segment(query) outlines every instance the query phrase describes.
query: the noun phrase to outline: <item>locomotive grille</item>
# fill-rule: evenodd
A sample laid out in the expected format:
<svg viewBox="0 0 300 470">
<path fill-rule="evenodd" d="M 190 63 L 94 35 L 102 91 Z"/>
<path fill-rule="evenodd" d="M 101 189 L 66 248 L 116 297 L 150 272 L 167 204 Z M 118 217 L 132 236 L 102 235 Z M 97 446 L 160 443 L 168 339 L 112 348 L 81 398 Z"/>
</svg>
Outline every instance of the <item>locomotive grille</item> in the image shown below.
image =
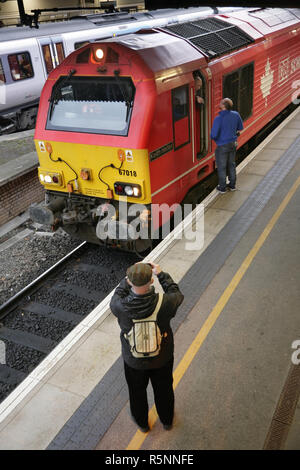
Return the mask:
<svg viewBox="0 0 300 470">
<path fill-rule="evenodd" d="M 170 32 L 189 41 L 210 58 L 214 58 L 223 54 L 234 50 L 254 42 L 254 40 L 246 33 L 236 26 L 215 18 L 206 18 L 206 19 L 169 26 L 161 29 L 167 32 Z"/>
</svg>

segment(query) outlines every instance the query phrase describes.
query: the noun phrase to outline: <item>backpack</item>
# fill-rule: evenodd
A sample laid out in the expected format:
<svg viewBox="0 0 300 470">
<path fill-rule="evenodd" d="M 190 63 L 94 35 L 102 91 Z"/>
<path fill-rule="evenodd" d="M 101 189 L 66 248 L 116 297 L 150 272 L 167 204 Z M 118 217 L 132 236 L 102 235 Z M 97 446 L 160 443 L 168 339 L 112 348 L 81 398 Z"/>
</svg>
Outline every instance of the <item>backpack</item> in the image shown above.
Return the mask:
<svg viewBox="0 0 300 470">
<path fill-rule="evenodd" d="M 134 325 L 129 332 L 130 333 L 124 334 L 130 345 L 132 355 L 136 358 L 154 357 L 160 353 L 162 337 L 166 335 L 162 335 L 157 322 L 157 316 L 160 309 L 163 298 L 163 294 L 159 293 L 158 301 L 154 311 L 151 315 L 146 318 L 138 319 L 132 319 Z"/>
</svg>

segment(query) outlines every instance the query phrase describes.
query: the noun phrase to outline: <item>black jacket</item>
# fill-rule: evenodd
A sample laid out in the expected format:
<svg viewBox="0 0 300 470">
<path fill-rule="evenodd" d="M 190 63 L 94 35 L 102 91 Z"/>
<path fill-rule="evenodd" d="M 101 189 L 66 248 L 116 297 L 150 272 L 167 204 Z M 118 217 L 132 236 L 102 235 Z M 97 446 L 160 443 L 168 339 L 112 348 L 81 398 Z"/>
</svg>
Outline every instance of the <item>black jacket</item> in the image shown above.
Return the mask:
<svg viewBox="0 0 300 470">
<path fill-rule="evenodd" d="M 151 358 L 136 358 L 131 355 L 129 343 L 123 335 L 130 331 L 133 325 L 132 318 L 146 318 L 152 314 L 158 301 L 158 292 L 156 294 L 153 286 L 147 294 L 141 295 L 135 294 L 124 278 L 116 289 L 110 303 L 110 307 L 112 312 L 118 319 L 121 330 L 122 355 L 124 360 L 130 367 L 138 369 L 149 369 L 162 367 L 172 358 L 174 350 L 174 343 L 172 330 L 170 326 L 170 320 L 175 316 L 177 309 L 182 302 L 184 297 L 180 291 L 178 286 L 172 279 L 168 273 L 162 272 L 158 275 L 158 279 L 164 291 L 162 303 L 157 318 L 157 322 L 162 334 L 166 332 L 167 336 L 163 338 L 159 355 Z"/>
</svg>

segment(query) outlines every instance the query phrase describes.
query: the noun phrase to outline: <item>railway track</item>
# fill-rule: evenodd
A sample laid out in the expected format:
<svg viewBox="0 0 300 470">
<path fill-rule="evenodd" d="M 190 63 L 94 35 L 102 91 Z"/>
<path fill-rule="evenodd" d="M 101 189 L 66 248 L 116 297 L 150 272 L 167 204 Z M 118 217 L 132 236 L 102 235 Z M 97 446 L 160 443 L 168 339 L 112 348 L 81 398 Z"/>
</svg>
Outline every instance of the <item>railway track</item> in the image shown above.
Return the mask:
<svg viewBox="0 0 300 470">
<path fill-rule="evenodd" d="M 137 256 L 132 254 L 108 251 L 104 248 L 88 244 L 84 242 L 7 301 L 0 308 L 0 339 L 5 345 L 5 363 L 0 365 L 0 402 L 9 395 L 12 391 L 55 347 L 87 315 L 95 308 L 119 282 L 124 275 L 127 267 L 138 260 Z"/>
</svg>

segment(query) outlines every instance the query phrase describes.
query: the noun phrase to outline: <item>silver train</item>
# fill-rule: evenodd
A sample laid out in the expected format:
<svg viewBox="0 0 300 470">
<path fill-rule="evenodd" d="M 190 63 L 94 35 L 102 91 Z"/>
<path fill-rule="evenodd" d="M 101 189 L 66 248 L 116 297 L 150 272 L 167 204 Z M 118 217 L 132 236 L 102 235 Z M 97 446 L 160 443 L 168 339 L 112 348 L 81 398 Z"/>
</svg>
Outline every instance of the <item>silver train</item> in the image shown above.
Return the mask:
<svg viewBox="0 0 300 470">
<path fill-rule="evenodd" d="M 53 23 L 41 24 L 38 30 L 27 27 L 5 27 L 0 29 L 0 134 L 8 133 L 34 127 L 38 106 L 41 91 L 49 73 L 69 54 L 89 41 L 98 40 L 135 32 L 141 29 L 160 27 L 170 24 L 196 20 L 219 12 L 225 14 L 230 11 L 242 9 L 226 7 L 221 8 L 199 7 L 200 8 L 164 9 L 132 14 L 124 13 L 102 14 L 82 16 L 65 21 Z"/>
</svg>

